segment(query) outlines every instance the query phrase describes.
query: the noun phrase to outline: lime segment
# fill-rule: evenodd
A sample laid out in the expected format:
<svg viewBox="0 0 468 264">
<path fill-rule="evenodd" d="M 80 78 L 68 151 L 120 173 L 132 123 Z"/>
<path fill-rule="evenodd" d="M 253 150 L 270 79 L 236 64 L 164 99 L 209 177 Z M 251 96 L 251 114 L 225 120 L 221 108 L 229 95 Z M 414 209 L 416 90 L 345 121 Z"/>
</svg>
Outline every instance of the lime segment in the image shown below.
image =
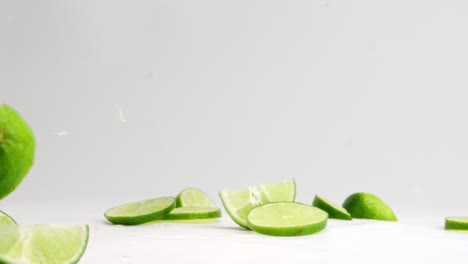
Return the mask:
<svg viewBox="0 0 468 264">
<path fill-rule="evenodd" d="M 346 209 L 331 202 L 323 198 L 316 195 L 313 201 L 312 205 L 323 210 L 328 213 L 329 217 L 330 218 L 346 220 L 351 220 L 352 218 L 350 214 L 346 211 Z"/>
<path fill-rule="evenodd" d="M 166 216 L 165 219 L 170 220 L 183 220 L 204 219 L 217 218 L 221 217 L 221 212 L 219 208 L 213 207 L 180 207 L 172 210 L 169 215 Z"/>
<path fill-rule="evenodd" d="M 391 208 L 383 201 L 378 197 L 373 194 L 367 193 L 354 193 L 347 198 L 343 204 L 343 207 L 350 213 L 353 218 L 372 219 L 378 220 L 393 221 L 397 221 L 397 217 Z"/>
<path fill-rule="evenodd" d="M 16 224 L 16 222 L 12 217 L 5 213 L 1 211 L 0 212 L 0 228 L 8 227 L 17 225 Z"/>
<path fill-rule="evenodd" d="M 269 203 L 255 208 L 251 210 L 247 218 L 249 228 L 256 232 L 268 235 L 277 236 L 296 236 L 312 234 L 321 231 L 326 227 L 328 216 L 326 212 L 318 208 L 298 203 L 290 202 L 278 202 L 274 203 Z"/>
<path fill-rule="evenodd" d="M 86 248 L 88 240 L 89 230 L 87 225 L 37 225 L 33 226 L 17 226 L 0 229 L 0 262 L 13 263 L 52 263 L 56 264 L 61 263 L 77 263 L 83 254 Z"/>
<path fill-rule="evenodd" d="M 220 192 L 219 195 L 224 207 L 231 218 L 238 224 L 243 227 L 248 228 L 247 221 L 247 216 L 252 209 L 263 204 L 271 202 L 279 202 L 283 201 L 292 202 L 295 200 L 296 192 L 296 188 L 294 178 L 280 183 L 264 184 L 257 186 L 251 186 L 247 188 L 238 190 L 232 189 L 227 189 Z"/>
<path fill-rule="evenodd" d="M 446 217 L 445 220 L 445 229 L 450 230 L 468 230 L 468 217 Z"/>
<path fill-rule="evenodd" d="M 0 105 L 0 200 L 13 192 L 22 181 L 29 171 L 33 164 L 35 151 L 35 139 L 32 131 L 21 115 L 8 105 Z"/>
<path fill-rule="evenodd" d="M 112 208 L 105 212 L 105 216 L 110 222 L 114 224 L 131 225 L 136 225 L 145 223 L 161 219 L 167 216 L 175 206 L 175 199 L 171 197 L 164 197 L 130 203 L 122 205 Z"/>
<path fill-rule="evenodd" d="M 215 207 L 215 205 L 213 201 L 209 199 L 209 198 L 205 193 L 200 190 L 193 188 L 185 188 L 176 198 L 176 207 Z"/>
</svg>

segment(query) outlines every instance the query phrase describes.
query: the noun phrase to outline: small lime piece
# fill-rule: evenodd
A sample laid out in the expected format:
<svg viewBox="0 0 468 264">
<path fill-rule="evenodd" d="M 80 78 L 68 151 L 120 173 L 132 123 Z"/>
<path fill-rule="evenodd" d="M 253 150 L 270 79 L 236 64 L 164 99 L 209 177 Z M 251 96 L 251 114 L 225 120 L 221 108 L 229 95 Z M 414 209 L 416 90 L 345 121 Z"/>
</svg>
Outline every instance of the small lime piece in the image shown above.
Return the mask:
<svg viewBox="0 0 468 264">
<path fill-rule="evenodd" d="M 318 208 L 303 204 L 291 202 L 277 202 L 273 203 L 269 203 L 255 208 L 251 210 L 247 218 L 249 228 L 256 232 L 268 235 L 277 236 L 296 236 L 312 234 L 323 230 L 327 224 L 328 214 L 324 211 Z"/>
<path fill-rule="evenodd" d="M 4 212 L 2 211 L 0 211 L 0 228 L 8 227 L 17 225 L 16 224 L 16 221 L 10 216 Z"/>
<path fill-rule="evenodd" d="M 8 105 L 0 105 L 0 200 L 7 196 L 17 188 L 29 171 L 33 164 L 35 151 L 35 139 L 32 131 L 21 115 Z"/>
<path fill-rule="evenodd" d="M 352 218 L 350 214 L 346 211 L 346 209 L 316 195 L 314 198 L 312 205 L 323 210 L 328 213 L 330 219 L 331 218 L 345 220 L 351 220 Z"/>
<path fill-rule="evenodd" d="M 165 218 L 165 219 L 170 220 L 184 220 L 205 219 L 217 218 L 221 217 L 221 212 L 219 208 L 213 207 L 180 207 L 172 210 Z"/>
<path fill-rule="evenodd" d="M 16 226 L 0 229 L 0 263 L 22 263 L 26 264 L 43 263 L 62 264 L 77 263 L 83 254 L 87 246 L 89 233 L 89 229 L 87 225 L 36 225 L 32 226 Z"/>
<path fill-rule="evenodd" d="M 161 219 L 167 216 L 175 207 L 175 199 L 171 197 L 163 197 L 159 198 L 141 201 L 129 203 L 112 208 L 105 212 L 105 216 L 110 222 L 114 224 L 129 225 L 136 225 L 145 223 Z"/>
<path fill-rule="evenodd" d="M 271 202 L 282 202 L 280 201 L 292 202 L 295 200 L 296 192 L 296 187 L 294 179 L 290 179 L 280 183 L 264 184 L 257 186 L 251 186 L 247 188 L 238 190 L 239 189 L 226 189 L 220 192 L 219 195 L 224 207 L 231 218 L 238 224 L 243 227 L 248 228 L 247 221 L 247 216 L 252 209 L 263 204 Z"/>
<path fill-rule="evenodd" d="M 179 194 L 176 198 L 176 207 L 215 207 L 215 203 L 203 192 L 200 190 L 193 188 L 187 188 L 180 192 Z"/>
<path fill-rule="evenodd" d="M 350 214 L 354 218 L 369 219 L 391 221 L 397 221 L 397 217 L 391 208 L 382 200 L 378 197 L 373 194 L 367 193 L 355 193 L 351 195 L 344 201 L 343 206 Z"/>
<path fill-rule="evenodd" d="M 450 230 L 468 230 L 468 217 L 446 217 L 445 220 L 445 229 Z"/>
</svg>

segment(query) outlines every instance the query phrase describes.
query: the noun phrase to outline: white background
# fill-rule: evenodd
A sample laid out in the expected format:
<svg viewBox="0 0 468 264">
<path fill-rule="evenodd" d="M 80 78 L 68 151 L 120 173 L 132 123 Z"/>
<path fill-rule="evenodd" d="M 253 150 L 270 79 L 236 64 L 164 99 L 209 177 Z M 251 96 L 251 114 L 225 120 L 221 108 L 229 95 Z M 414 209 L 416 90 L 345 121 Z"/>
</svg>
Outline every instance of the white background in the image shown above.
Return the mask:
<svg viewBox="0 0 468 264">
<path fill-rule="evenodd" d="M 467 214 L 468 135 L 467 116 L 468 54 L 467 19 L 468 5 L 465 1 L 336 1 L 328 0 L 306 1 L 215 0 L 183 1 L 66 1 L 0 0 L 0 101 L 14 107 L 28 120 L 37 138 L 36 162 L 30 173 L 16 191 L 0 203 L 11 214 L 27 223 L 80 220 L 103 225 L 102 213 L 111 206 L 129 201 L 176 194 L 187 186 L 200 187 L 214 199 L 222 188 L 280 181 L 292 177 L 297 181 L 297 199 L 308 204 L 317 193 L 340 204 L 351 192 L 365 191 L 377 194 L 392 206 L 403 223 L 407 219 L 424 218 L 429 228 L 442 232 L 443 216 Z M 50 205 L 80 204 L 77 208 L 62 207 L 59 211 Z M 47 204 L 39 215 L 30 213 L 31 207 L 38 210 Z M 228 226 L 236 226 L 228 219 L 224 219 Z"/>
</svg>

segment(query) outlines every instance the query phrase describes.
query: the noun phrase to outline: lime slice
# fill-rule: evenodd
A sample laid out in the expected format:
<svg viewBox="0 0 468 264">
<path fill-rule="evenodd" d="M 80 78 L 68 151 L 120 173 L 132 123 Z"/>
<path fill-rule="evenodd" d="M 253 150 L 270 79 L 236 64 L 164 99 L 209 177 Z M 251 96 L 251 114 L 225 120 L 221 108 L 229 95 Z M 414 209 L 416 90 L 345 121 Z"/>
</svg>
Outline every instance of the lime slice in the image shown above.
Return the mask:
<svg viewBox="0 0 468 264">
<path fill-rule="evenodd" d="M 11 217 L 7 214 L 1 211 L 0 212 L 0 228 L 8 227 L 17 225 L 16 224 L 16 221 Z"/>
<path fill-rule="evenodd" d="M 247 221 L 247 216 L 252 209 L 263 204 L 271 202 L 279 202 L 283 201 L 292 202 L 295 200 L 296 188 L 294 179 L 290 179 L 280 183 L 268 184 L 264 184 L 257 186 L 251 186 L 247 188 L 239 190 L 231 189 L 227 189 L 220 192 L 219 195 L 225 209 L 232 219 L 238 224 L 243 227 L 248 228 Z"/>
<path fill-rule="evenodd" d="M 468 217 L 446 217 L 445 220 L 445 229 L 450 230 L 468 230 Z"/>
<path fill-rule="evenodd" d="M 130 203 L 122 205 L 112 208 L 105 212 L 105 216 L 110 222 L 114 224 L 129 225 L 136 225 L 145 223 L 164 218 L 175 208 L 175 199 L 171 197 L 164 197 Z"/>
<path fill-rule="evenodd" d="M 255 208 L 251 210 L 247 218 L 249 228 L 256 232 L 268 235 L 277 236 L 296 236 L 312 234 L 321 231 L 326 227 L 328 215 L 325 211 L 312 206 L 291 202 L 276 202 L 274 203 L 269 203 Z"/>
<path fill-rule="evenodd" d="M 29 171 L 34 162 L 35 144 L 35 139 L 33 133 L 28 125 L 21 115 L 8 105 L 0 105 L 0 189 L 0 199 L 5 197 L 15 190 Z"/>
<path fill-rule="evenodd" d="M 354 193 L 347 198 L 343 204 L 343 206 L 350 214 L 354 218 L 370 219 L 390 221 L 397 221 L 397 218 L 392 209 L 383 201 L 378 197 L 372 194 L 368 193 Z"/>
<path fill-rule="evenodd" d="M 350 214 L 346 211 L 346 209 L 331 202 L 327 200 L 316 195 L 313 201 L 312 205 L 323 210 L 328 213 L 329 217 L 330 218 L 346 220 L 351 220 L 352 218 Z"/>
<path fill-rule="evenodd" d="M 33 263 L 52 263 L 56 264 L 67 263 L 77 263 L 85 251 L 88 241 L 89 229 L 87 225 L 36 225 L 34 226 L 17 226 L 0 229 L 0 263 L 22 263 L 26 264 Z"/>
<path fill-rule="evenodd" d="M 200 190 L 193 188 L 185 188 L 176 198 L 176 207 L 215 207 L 215 206 L 214 202 L 210 200 L 208 196 L 203 192 Z"/>
<path fill-rule="evenodd" d="M 170 220 L 182 220 L 203 219 L 217 218 L 221 217 L 221 213 L 219 208 L 213 207 L 180 207 L 172 210 L 169 215 L 166 216 L 165 219 Z"/>
</svg>

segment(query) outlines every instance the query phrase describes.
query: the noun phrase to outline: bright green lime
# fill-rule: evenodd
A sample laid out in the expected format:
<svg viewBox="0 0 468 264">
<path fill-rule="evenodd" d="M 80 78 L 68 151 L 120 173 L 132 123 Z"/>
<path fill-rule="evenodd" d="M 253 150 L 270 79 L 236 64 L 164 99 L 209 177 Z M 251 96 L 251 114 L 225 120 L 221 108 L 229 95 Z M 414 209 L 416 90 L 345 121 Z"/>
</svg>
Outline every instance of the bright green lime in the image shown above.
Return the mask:
<svg viewBox="0 0 468 264">
<path fill-rule="evenodd" d="M 215 207 L 215 203 L 203 192 L 200 190 L 193 188 L 185 188 L 176 198 L 176 207 Z"/>
<path fill-rule="evenodd" d="M 15 190 L 27 174 L 33 164 L 35 149 L 35 139 L 32 131 L 21 115 L 8 105 L 0 105 L 0 199 L 5 197 Z"/>
<path fill-rule="evenodd" d="M 277 236 L 296 236 L 312 234 L 321 231 L 326 227 L 328 215 L 325 211 L 312 206 L 291 202 L 275 202 L 262 205 L 251 210 L 247 218 L 249 228 L 256 232 L 268 235 Z"/>
<path fill-rule="evenodd" d="M 323 198 L 316 195 L 313 201 L 312 205 L 323 210 L 327 212 L 330 218 L 346 220 L 351 220 L 352 218 L 350 214 L 346 211 L 346 209 L 331 202 Z"/>
<path fill-rule="evenodd" d="M 36 263 L 59 264 L 77 263 L 83 254 L 86 248 L 88 240 L 89 230 L 87 225 L 37 225 L 33 226 L 16 226 L 0 229 L 0 262 L 9 263 L 36 264 Z"/>
<path fill-rule="evenodd" d="M 17 225 L 16 224 L 16 222 L 12 217 L 5 213 L 1 211 L 0 212 L 0 228 L 8 227 Z"/>
<path fill-rule="evenodd" d="M 213 207 L 180 207 L 172 210 L 165 218 L 165 219 L 170 220 L 185 220 L 204 219 L 217 218 L 221 217 L 221 212 L 219 208 Z"/>
<path fill-rule="evenodd" d="M 446 217 L 445 220 L 445 229 L 450 230 L 461 230 L 468 231 L 468 217 Z"/>
<path fill-rule="evenodd" d="M 225 209 L 232 219 L 238 224 L 243 227 L 248 228 L 247 221 L 247 216 L 252 209 L 263 204 L 271 202 L 279 202 L 283 201 L 292 202 L 295 200 L 296 192 L 296 188 L 294 179 L 290 179 L 280 183 L 268 184 L 264 184 L 257 186 L 251 186 L 247 188 L 238 190 L 232 189 L 227 189 L 220 192 L 219 195 Z"/>
<path fill-rule="evenodd" d="M 378 197 L 373 194 L 367 193 L 354 193 L 347 198 L 343 204 L 343 206 L 350 214 L 354 218 L 370 219 L 390 221 L 397 221 L 397 217 L 391 208 L 383 201 Z"/>
<path fill-rule="evenodd" d="M 136 225 L 145 223 L 161 219 L 167 216 L 175 207 L 175 199 L 171 197 L 164 197 L 130 203 L 122 205 L 112 208 L 105 212 L 105 216 L 110 222 L 114 224 L 129 225 Z"/>
</svg>

